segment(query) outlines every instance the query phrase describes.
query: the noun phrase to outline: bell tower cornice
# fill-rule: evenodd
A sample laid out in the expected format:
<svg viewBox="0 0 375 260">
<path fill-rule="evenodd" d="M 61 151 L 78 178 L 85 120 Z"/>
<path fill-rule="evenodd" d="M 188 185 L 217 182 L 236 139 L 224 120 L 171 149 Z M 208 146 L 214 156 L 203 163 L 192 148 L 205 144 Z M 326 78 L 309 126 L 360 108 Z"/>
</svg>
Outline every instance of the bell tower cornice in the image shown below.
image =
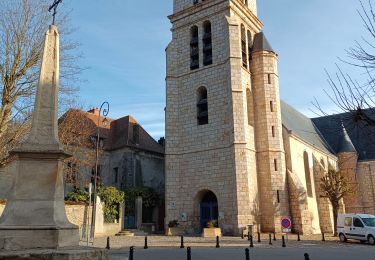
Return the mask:
<svg viewBox="0 0 375 260">
<path fill-rule="evenodd" d="M 174 23 L 190 17 L 208 8 L 215 6 L 223 6 L 220 11 L 228 10 L 233 12 L 244 20 L 249 20 L 255 26 L 257 30 L 261 30 L 263 26 L 262 22 L 258 18 L 255 13 L 251 11 L 251 9 L 239 0 L 212 0 L 208 1 L 200 2 L 191 6 L 176 12 L 168 17 L 172 23 Z"/>
</svg>

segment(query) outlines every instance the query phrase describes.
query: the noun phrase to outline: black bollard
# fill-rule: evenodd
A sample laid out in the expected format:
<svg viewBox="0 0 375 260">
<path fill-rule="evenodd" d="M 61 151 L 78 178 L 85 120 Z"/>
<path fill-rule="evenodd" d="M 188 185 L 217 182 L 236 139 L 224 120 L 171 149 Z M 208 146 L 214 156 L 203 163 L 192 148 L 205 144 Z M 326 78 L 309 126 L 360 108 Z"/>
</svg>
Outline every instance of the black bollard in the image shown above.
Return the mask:
<svg viewBox="0 0 375 260">
<path fill-rule="evenodd" d="M 187 260 L 191 260 L 191 248 L 189 247 L 187 247 Z"/>
<path fill-rule="evenodd" d="M 107 237 L 107 242 L 106 249 L 109 250 L 110 248 L 110 237 Z"/>
<path fill-rule="evenodd" d="M 309 254 L 307 253 L 304 254 L 305 260 L 310 260 Z"/>
<path fill-rule="evenodd" d="M 133 257 L 134 253 L 134 248 L 132 245 L 130 248 L 129 256 L 129 260 L 134 260 L 134 255 Z"/>
<path fill-rule="evenodd" d="M 272 238 L 270 233 L 269 236 L 269 245 L 272 245 Z"/>
<path fill-rule="evenodd" d="M 184 247 L 184 238 L 185 237 L 181 236 L 181 243 L 180 248 L 183 249 Z"/>
<path fill-rule="evenodd" d="M 322 241 L 325 242 L 326 240 L 325 239 L 325 235 L 323 231 L 322 236 Z"/>
<path fill-rule="evenodd" d="M 144 249 L 148 249 L 148 239 L 146 235 L 144 245 Z"/>
<path fill-rule="evenodd" d="M 261 243 L 261 237 L 260 232 L 257 233 L 258 237 L 258 243 Z"/>
<path fill-rule="evenodd" d="M 220 244 L 219 237 L 218 235 L 216 238 L 216 248 L 220 248 Z"/>
<path fill-rule="evenodd" d="M 273 240 L 276 241 L 276 233 L 274 231 L 273 236 Z"/>
<path fill-rule="evenodd" d="M 300 232 L 298 232 L 297 235 L 297 241 L 301 241 L 300 236 Z"/>
<path fill-rule="evenodd" d="M 250 253 L 248 248 L 246 248 L 245 251 L 246 260 L 250 260 Z"/>
<path fill-rule="evenodd" d="M 248 241 L 250 241 L 250 235 L 251 235 L 249 230 L 248 233 Z"/>
<path fill-rule="evenodd" d="M 250 235 L 250 247 L 253 248 L 254 246 L 253 241 L 253 237 L 254 236 Z"/>
<path fill-rule="evenodd" d="M 244 239 L 244 234 L 242 230 L 241 235 L 241 239 Z"/>
<path fill-rule="evenodd" d="M 282 247 L 286 247 L 285 238 L 286 237 L 282 236 Z"/>
</svg>

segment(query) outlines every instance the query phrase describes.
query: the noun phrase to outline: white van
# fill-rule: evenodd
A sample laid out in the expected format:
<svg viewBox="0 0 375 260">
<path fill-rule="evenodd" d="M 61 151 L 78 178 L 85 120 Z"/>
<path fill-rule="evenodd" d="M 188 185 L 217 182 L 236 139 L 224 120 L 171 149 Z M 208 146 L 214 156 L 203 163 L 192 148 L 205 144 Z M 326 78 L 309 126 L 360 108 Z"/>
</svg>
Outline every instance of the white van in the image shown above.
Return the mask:
<svg viewBox="0 0 375 260">
<path fill-rule="evenodd" d="M 345 242 L 349 239 L 359 240 L 362 242 L 368 241 L 370 245 L 375 245 L 375 216 L 366 214 L 340 214 L 338 217 L 337 227 L 337 231 L 341 242 Z"/>
</svg>

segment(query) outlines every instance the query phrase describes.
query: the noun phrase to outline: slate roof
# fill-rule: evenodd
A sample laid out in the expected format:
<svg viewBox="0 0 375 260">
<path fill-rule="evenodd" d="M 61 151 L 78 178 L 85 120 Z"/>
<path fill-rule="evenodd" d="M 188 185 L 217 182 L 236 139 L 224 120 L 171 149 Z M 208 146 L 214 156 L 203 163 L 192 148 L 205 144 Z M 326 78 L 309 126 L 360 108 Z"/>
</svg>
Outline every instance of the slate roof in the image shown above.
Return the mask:
<svg viewBox="0 0 375 260">
<path fill-rule="evenodd" d="M 301 113 L 288 104 L 281 100 L 281 107 L 282 123 L 284 127 L 290 131 L 295 135 L 304 141 L 311 145 L 316 147 L 324 152 L 332 154 L 333 150 L 323 137 L 320 132 L 318 128 L 317 128 L 312 120 Z"/>
<path fill-rule="evenodd" d="M 356 120 L 356 115 L 350 112 L 339 114 L 316 118 L 311 119 L 322 134 L 324 138 L 330 145 L 336 153 L 339 152 L 342 144 L 342 139 L 345 138 L 342 124 L 342 122 L 353 145 L 359 156 L 359 160 L 371 160 L 375 159 L 375 126 L 370 125 L 364 120 Z M 375 121 L 375 109 L 368 109 L 363 111 L 364 115 L 370 119 Z"/>
<path fill-rule="evenodd" d="M 350 152 L 356 152 L 356 150 L 348 134 L 344 125 L 342 123 L 342 132 L 343 132 L 339 142 L 338 149 L 337 153 Z"/>
<path fill-rule="evenodd" d="M 271 46 L 269 42 L 263 32 L 258 32 L 260 33 L 255 34 L 254 39 L 253 49 L 252 52 L 262 51 L 266 51 L 275 52 Z"/>
</svg>

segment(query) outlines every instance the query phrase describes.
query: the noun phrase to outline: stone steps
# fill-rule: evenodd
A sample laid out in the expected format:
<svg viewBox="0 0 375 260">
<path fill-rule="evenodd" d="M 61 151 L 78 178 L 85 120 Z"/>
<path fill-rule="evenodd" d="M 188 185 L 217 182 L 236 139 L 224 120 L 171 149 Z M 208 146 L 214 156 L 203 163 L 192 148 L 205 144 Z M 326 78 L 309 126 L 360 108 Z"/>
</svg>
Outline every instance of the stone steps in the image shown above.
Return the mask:
<svg viewBox="0 0 375 260">
<path fill-rule="evenodd" d="M 133 232 L 126 230 L 122 231 L 121 231 L 114 236 L 120 236 L 133 237 L 135 234 Z"/>
</svg>

